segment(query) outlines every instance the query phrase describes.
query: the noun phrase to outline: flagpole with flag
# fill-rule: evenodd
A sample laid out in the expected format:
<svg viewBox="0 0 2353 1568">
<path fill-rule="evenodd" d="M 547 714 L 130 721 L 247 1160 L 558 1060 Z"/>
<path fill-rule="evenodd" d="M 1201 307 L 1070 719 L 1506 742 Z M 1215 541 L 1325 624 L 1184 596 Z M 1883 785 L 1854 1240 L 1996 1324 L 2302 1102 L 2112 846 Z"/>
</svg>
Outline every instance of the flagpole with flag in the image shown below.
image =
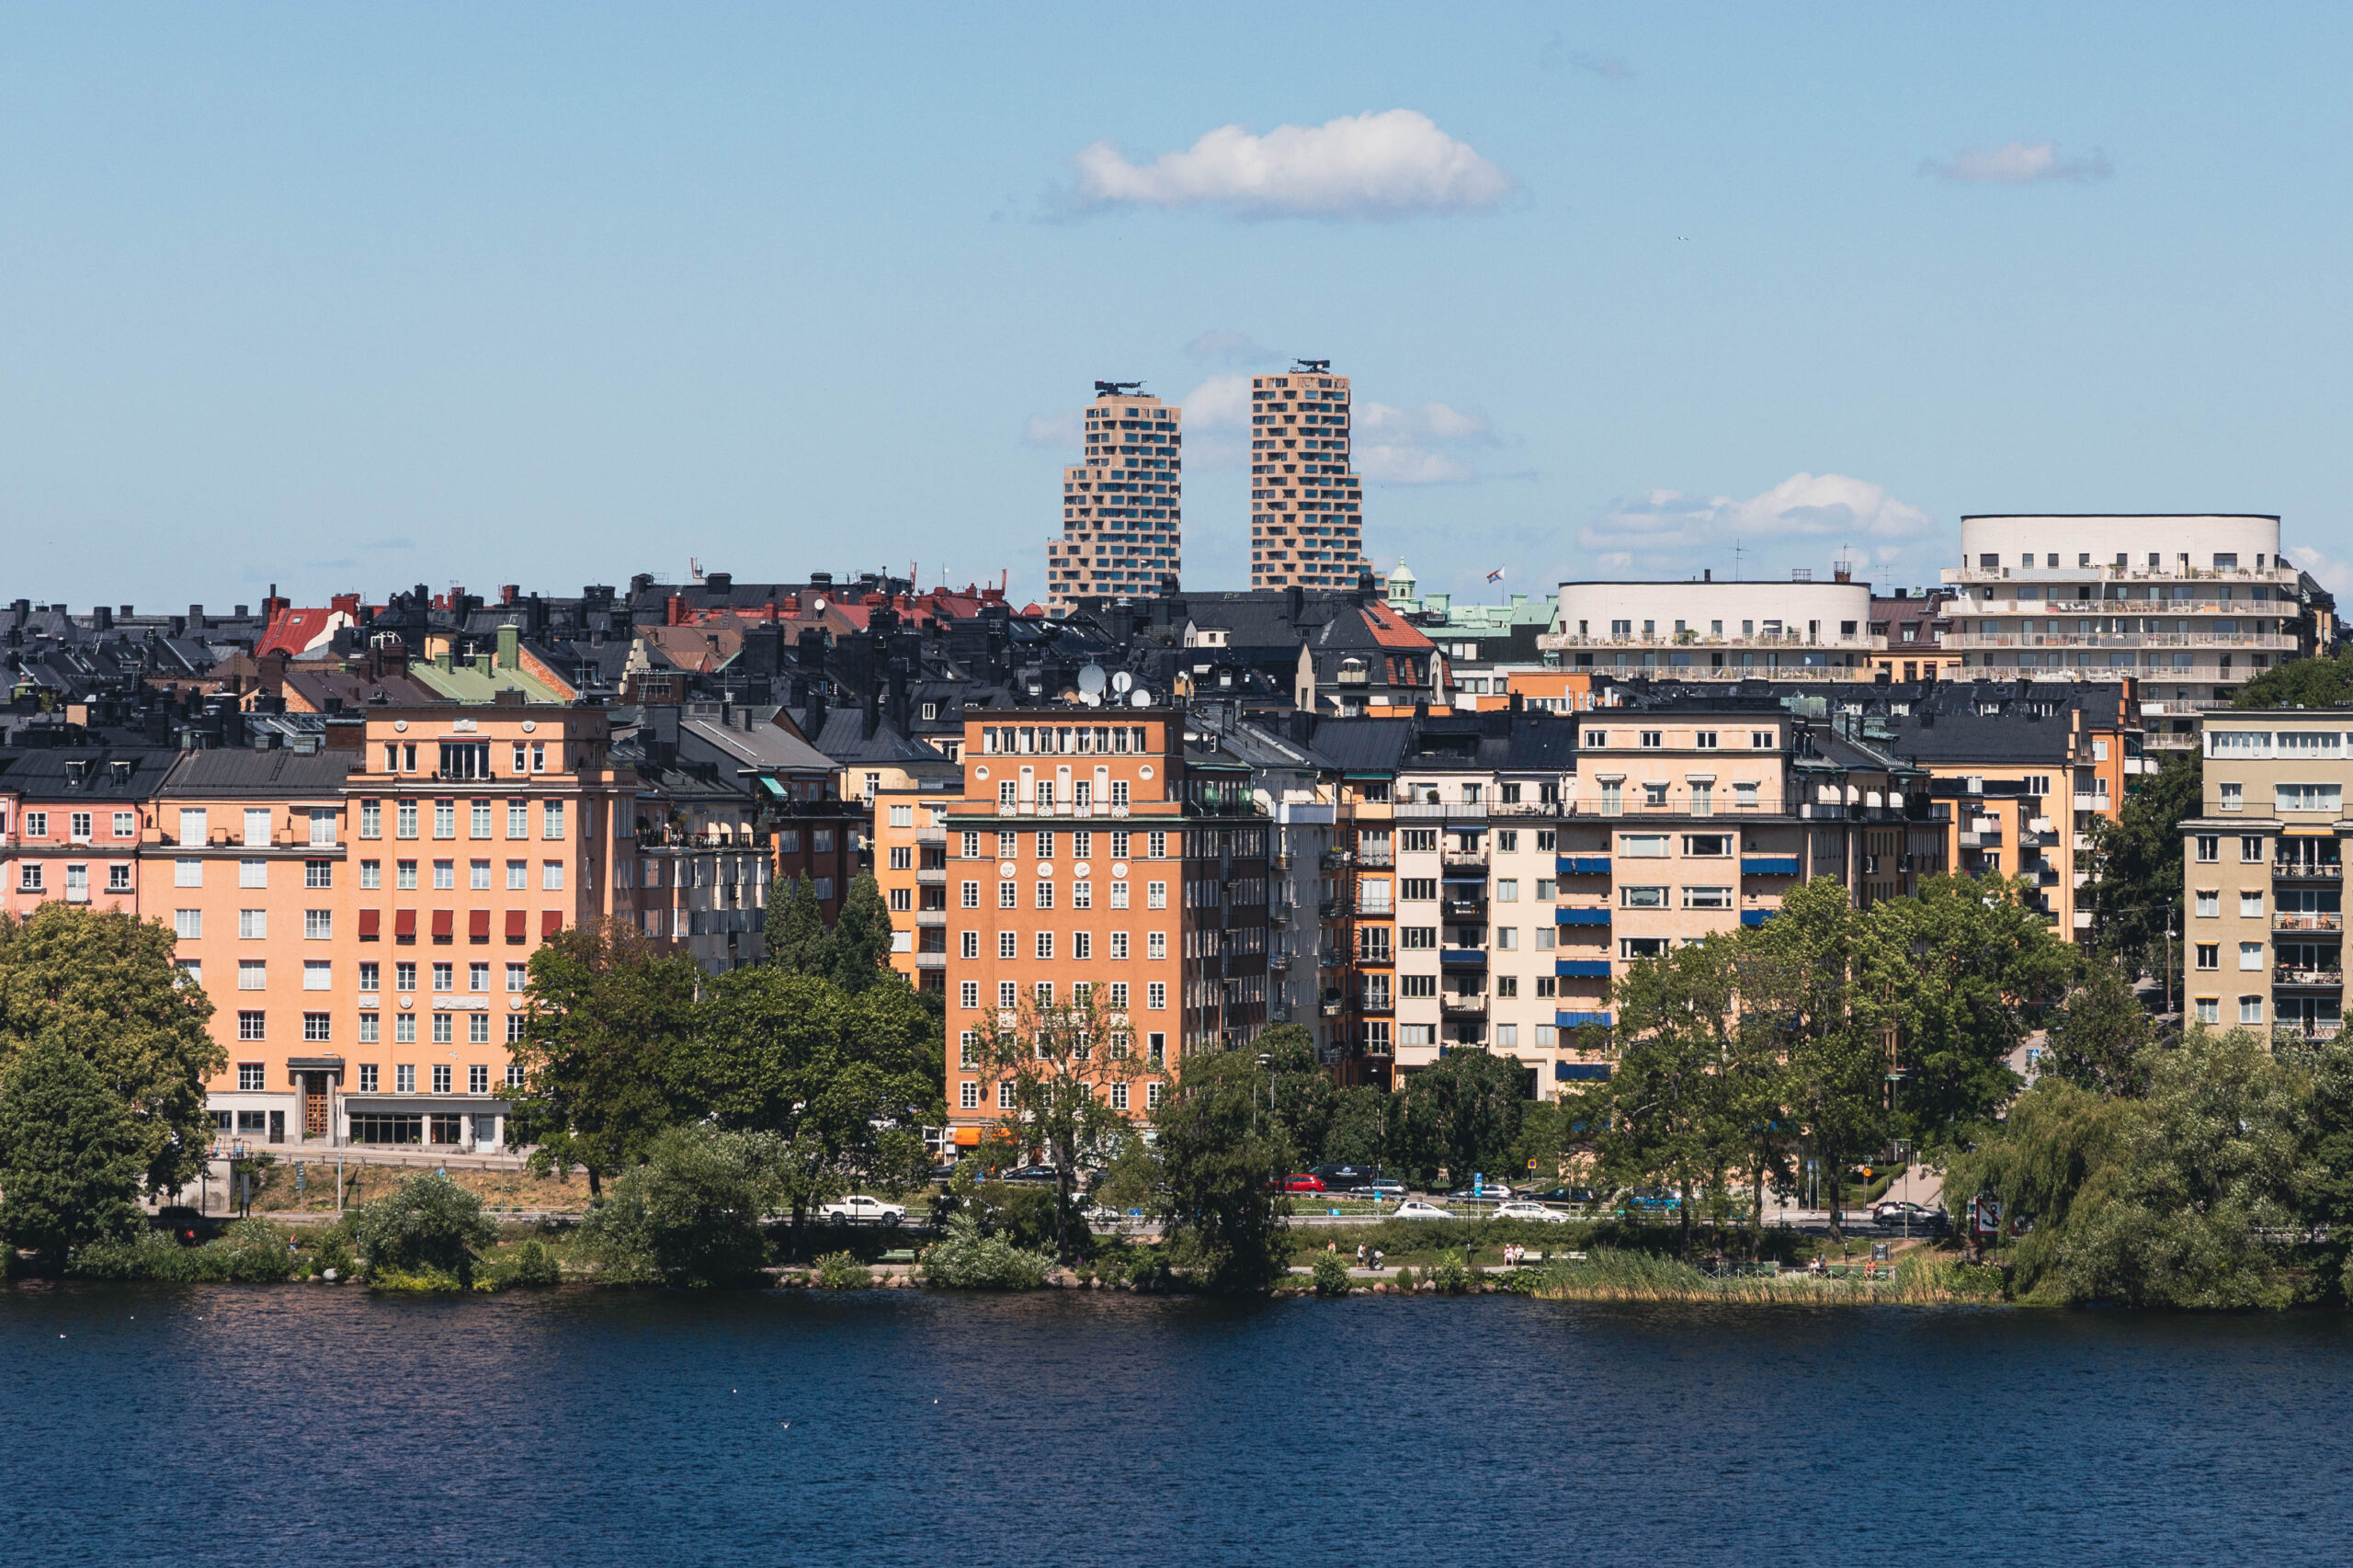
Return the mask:
<svg viewBox="0 0 2353 1568">
<path fill-rule="evenodd" d="M 1487 574 L 1486 581 L 1492 584 L 1503 581 L 1506 575 L 1506 568 L 1498 567 Z"/>
</svg>

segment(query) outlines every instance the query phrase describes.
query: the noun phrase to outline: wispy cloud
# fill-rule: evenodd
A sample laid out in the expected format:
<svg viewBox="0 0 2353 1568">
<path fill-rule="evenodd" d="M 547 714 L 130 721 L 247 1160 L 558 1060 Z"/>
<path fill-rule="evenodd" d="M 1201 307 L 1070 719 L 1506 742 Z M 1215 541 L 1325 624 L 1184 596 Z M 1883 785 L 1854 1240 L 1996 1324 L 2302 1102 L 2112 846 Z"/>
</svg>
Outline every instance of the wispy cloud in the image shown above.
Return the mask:
<svg viewBox="0 0 2353 1568">
<path fill-rule="evenodd" d="M 2096 149 L 2088 158 L 2063 158 L 2055 142 L 2030 143 L 2014 141 L 1995 149 L 1965 149 L 1949 162 L 1923 159 L 1918 174 L 1954 182 L 2018 185 L 2062 181 L 2084 183 L 2112 178 L 2114 168 L 2104 153 Z"/>
<path fill-rule="evenodd" d="M 2341 558 L 2308 547 L 2292 549 L 2292 554 L 2282 554 L 2281 564 L 2292 563 L 2340 598 L 2353 594 L 2353 564 Z"/>
<path fill-rule="evenodd" d="M 1186 462 L 1189 469 L 1234 469 L 1247 466 L 1251 408 L 1251 376 L 1242 372 L 1222 372 L 1207 377 L 1181 400 Z"/>
<path fill-rule="evenodd" d="M 1563 37 L 1555 33 L 1539 52 L 1538 62 L 1540 68 L 1548 71 L 1558 70 L 1564 66 L 1608 80 L 1631 79 L 1635 73 L 1623 59 L 1568 49 Z"/>
<path fill-rule="evenodd" d="M 1891 495 L 1881 485 L 1847 475 L 1798 473 L 1761 494 L 1745 498 L 1698 496 L 1673 490 L 1655 490 L 1616 506 L 1580 530 L 1578 543 L 1608 569 L 1686 573 L 1701 556 L 1712 560 L 1736 541 L 1753 545 L 1800 542 L 1857 547 L 1867 562 L 1891 565 L 1907 558 L 1910 545 L 1936 534 L 1936 525 L 1925 512 Z"/>
<path fill-rule="evenodd" d="M 1454 214 L 1491 210 L 1517 188 L 1509 176 L 1419 112 L 1401 108 L 1335 119 L 1319 127 L 1286 125 L 1260 136 L 1233 124 L 1207 132 L 1188 151 L 1163 153 L 1147 163 L 1131 162 L 1113 142 L 1098 142 L 1076 154 L 1074 199 L 1083 207 L 1147 206 L 1167 209 L 1218 207 L 1245 219 L 1309 217 L 1341 220 L 1396 219 L 1422 214 Z"/>
<path fill-rule="evenodd" d="M 1237 331 L 1221 329 L 1203 332 L 1186 344 L 1183 352 L 1195 360 L 1229 366 L 1260 365 L 1279 362 L 1281 357 Z"/>
<path fill-rule="evenodd" d="M 1056 412 L 1030 415 L 1025 421 L 1022 437 L 1024 445 L 1039 448 L 1065 449 L 1082 445 L 1085 415 L 1082 409 L 1072 408 Z"/>
<path fill-rule="evenodd" d="M 1404 485 L 1470 483 L 1481 477 L 1465 454 L 1464 449 L 1493 444 L 1495 437 L 1484 416 L 1464 413 L 1433 401 L 1411 408 L 1362 401 L 1357 406 L 1354 429 L 1356 467 L 1366 479 L 1381 483 Z"/>
</svg>

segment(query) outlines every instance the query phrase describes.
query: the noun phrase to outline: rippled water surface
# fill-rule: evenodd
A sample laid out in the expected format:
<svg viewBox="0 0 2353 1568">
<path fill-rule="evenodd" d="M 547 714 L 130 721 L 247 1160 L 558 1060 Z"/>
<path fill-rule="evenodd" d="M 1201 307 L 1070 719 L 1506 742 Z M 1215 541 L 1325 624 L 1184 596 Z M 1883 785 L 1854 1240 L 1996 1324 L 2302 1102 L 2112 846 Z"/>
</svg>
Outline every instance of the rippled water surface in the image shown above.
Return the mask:
<svg viewBox="0 0 2353 1568">
<path fill-rule="evenodd" d="M 172 1563 L 1286 1563 L 2343 1562 L 2353 1557 L 2353 1328 L 2341 1317 L 2194 1320 L 1979 1311 L 1631 1309 L 1480 1299 L 1224 1304 L 1052 1293 L 1017 1298 L 556 1293 L 444 1302 L 381 1302 L 349 1289 L 0 1289 L 0 1562 Z"/>
</svg>

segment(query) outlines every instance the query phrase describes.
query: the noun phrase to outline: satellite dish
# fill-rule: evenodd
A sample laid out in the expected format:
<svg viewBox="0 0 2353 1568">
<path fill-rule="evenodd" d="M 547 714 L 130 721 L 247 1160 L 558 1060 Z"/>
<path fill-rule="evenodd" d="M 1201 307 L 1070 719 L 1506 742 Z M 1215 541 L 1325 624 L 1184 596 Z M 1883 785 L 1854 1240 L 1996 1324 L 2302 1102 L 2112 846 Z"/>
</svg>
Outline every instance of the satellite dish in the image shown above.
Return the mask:
<svg viewBox="0 0 2353 1568">
<path fill-rule="evenodd" d="M 1077 674 L 1076 682 L 1079 691 L 1086 696 L 1098 696 L 1105 689 L 1107 683 L 1106 674 L 1099 665 L 1090 663 L 1082 667 Z"/>
<path fill-rule="evenodd" d="M 1102 695 L 1098 692 L 1082 690 L 1078 695 L 1077 700 L 1083 705 L 1092 708 L 1100 706 L 1103 700 Z"/>
<path fill-rule="evenodd" d="M 813 609 L 820 614 L 824 613 L 828 607 L 828 600 L 823 597 L 818 597 L 813 601 Z"/>
<path fill-rule="evenodd" d="M 1121 670 L 1110 676 L 1110 689 L 1116 694 L 1126 694 L 1134 684 L 1134 677 L 1129 671 Z"/>
<path fill-rule="evenodd" d="M 1137 687 L 1128 696 L 1131 706 L 1139 709 L 1149 708 L 1153 701 L 1150 692 L 1143 687 Z"/>
</svg>

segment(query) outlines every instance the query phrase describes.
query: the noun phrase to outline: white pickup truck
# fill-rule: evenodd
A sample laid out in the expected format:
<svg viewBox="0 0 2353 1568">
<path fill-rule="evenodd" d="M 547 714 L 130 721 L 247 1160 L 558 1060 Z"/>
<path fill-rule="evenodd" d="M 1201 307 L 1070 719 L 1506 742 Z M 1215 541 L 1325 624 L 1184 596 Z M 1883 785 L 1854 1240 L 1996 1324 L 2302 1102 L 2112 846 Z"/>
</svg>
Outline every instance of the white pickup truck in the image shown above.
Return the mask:
<svg viewBox="0 0 2353 1568">
<path fill-rule="evenodd" d="M 852 1195 L 841 1199 L 823 1204 L 817 1212 L 817 1219 L 822 1222 L 896 1226 L 904 1221 L 906 1211 L 903 1205 L 888 1203 L 870 1196 Z"/>
</svg>

